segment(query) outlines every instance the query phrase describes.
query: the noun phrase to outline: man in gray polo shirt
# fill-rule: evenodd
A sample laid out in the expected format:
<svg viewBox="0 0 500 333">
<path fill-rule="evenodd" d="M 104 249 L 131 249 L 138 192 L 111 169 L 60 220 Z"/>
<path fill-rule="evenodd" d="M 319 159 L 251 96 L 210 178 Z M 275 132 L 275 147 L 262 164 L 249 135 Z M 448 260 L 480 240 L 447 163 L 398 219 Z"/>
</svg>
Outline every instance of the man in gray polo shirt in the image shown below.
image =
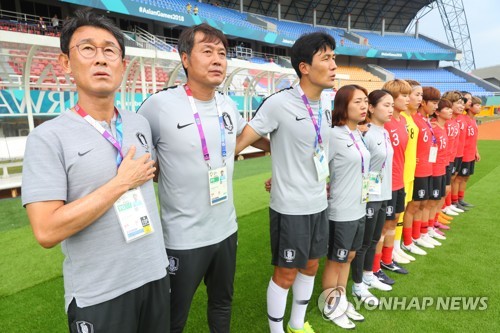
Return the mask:
<svg viewBox="0 0 500 333">
<path fill-rule="evenodd" d="M 237 221 L 233 202 L 232 183 L 236 139 L 246 124 L 230 98 L 215 91 L 225 78 L 227 63 L 226 56 L 227 40 L 222 32 L 206 24 L 202 24 L 184 30 L 179 39 L 178 48 L 187 77 L 186 85 L 169 88 L 152 95 L 140 106 L 139 113 L 148 119 L 152 129 L 153 143 L 156 148 L 160 170 L 159 177 L 159 192 L 165 244 L 169 255 L 169 272 L 171 280 L 171 332 L 182 332 L 186 322 L 193 296 L 202 280 L 206 283 L 208 298 L 208 324 L 211 332 L 229 332 L 236 258 L 237 234 Z M 259 147 L 269 150 L 269 143 L 265 144 Z"/>
<path fill-rule="evenodd" d="M 312 33 L 300 37 L 292 47 L 291 56 L 292 64 L 301 81 L 298 85 L 281 91 L 267 98 L 261 105 L 252 121 L 247 125 L 238 140 L 236 153 L 262 136 L 270 133 L 273 183 L 271 190 L 270 213 L 272 263 L 275 267 L 273 275 L 267 290 L 267 309 L 271 333 L 283 332 L 283 318 L 285 313 L 288 290 L 293 286 L 293 301 L 291 317 L 287 327 L 287 332 L 313 332 L 312 328 L 305 320 L 307 306 L 313 291 L 315 276 L 318 268 L 319 258 L 327 254 L 328 228 L 326 181 L 328 174 L 328 145 L 331 122 L 331 100 L 321 98 L 322 91 L 334 85 L 336 65 L 335 60 L 335 41 L 330 35 L 323 33 Z"/>
<path fill-rule="evenodd" d="M 60 116 L 37 127 L 28 137 L 23 168 L 22 200 L 37 239 L 43 247 L 50 248 L 60 243 L 65 257 L 63 268 L 66 307 L 70 332 L 98 332 L 163 333 L 169 331 L 169 279 L 166 273 L 167 261 L 152 180 L 155 171 L 154 163 L 150 158 L 152 140 L 149 125 L 144 118 L 131 112 L 119 111 L 114 107 L 115 90 L 120 86 L 125 67 L 123 34 L 111 21 L 90 11 L 75 11 L 74 17 L 67 19 L 61 33 L 61 53 L 59 60 L 66 73 L 72 73 L 77 87 L 78 103 Z"/>
</svg>

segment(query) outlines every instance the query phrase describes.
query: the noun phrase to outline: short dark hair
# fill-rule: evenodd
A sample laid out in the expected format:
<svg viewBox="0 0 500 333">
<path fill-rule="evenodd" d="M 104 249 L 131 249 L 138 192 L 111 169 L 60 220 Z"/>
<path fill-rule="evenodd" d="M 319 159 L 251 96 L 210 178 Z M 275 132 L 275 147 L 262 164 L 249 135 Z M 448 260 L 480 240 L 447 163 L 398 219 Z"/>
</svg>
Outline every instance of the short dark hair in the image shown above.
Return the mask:
<svg viewBox="0 0 500 333">
<path fill-rule="evenodd" d="M 181 56 L 184 52 L 190 57 L 193 47 L 194 47 L 195 35 L 198 32 L 202 33 L 204 36 L 203 42 L 215 42 L 218 40 L 220 40 L 227 51 L 228 47 L 228 41 L 226 37 L 222 31 L 213 27 L 206 23 L 201 23 L 203 24 L 196 25 L 183 30 L 179 37 L 178 44 L 178 51 Z M 187 70 L 183 65 L 186 75 L 188 75 Z"/>
<path fill-rule="evenodd" d="M 75 11 L 73 16 L 64 20 L 64 24 L 61 31 L 60 42 L 60 47 L 63 53 L 69 55 L 69 47 L 72 36 L 77 29 L 84 26 L 89 26 L 98 28 L 109 31 L 116 39 L 122 52 L 122 60 L 125 56 L 124 36 L 122 32 L 115 24 L 115 23 L 105 16 L 97 14 L 89 8 L 81 9 Z"/>
<path fill-rule="evenodd" d="M 434 87 L 426 86 L 427 87 L 423 87 L 423 91 L 422 98 L 424 101 L 439 101 L 441 98 L 441 94 L 439 90 Z"/>
<path fill-rule="evenodd" d="M 377 89 L 379 90 L 374 90 L 368 94 L 368 103 L 374 107 L 376 107 L 383 97 L 389 95 L 392 97 L 391 93 L 389 91 L 381 89 Z M 371 112 L 368 112 L 367 115 L 368 118 L 371 118 L 372 114 Z"/>
<path fill-rule="evenodd" d="M 301 73 L 299 69 L 300 63 L 304 62 L 308 64 L 312 64 L 312 60 L 314 55 L 320 50 L 325 51 L 328 47 L 334 50 L 336 46 L 335 39 L 330 35 L 324 32 L 315 32 L 313 33 L 305 34 L 299 37 L 294 44 L 291 49 L 291 62 L 294 69 L 298 77 L 301 78 Z"/>
<path fill-rule="evenodd" d="M 348 105 L 352 99 L 356 90 L 361 90 L 365 95 L 369 95 L 365 88 L 358 85 L 347 85 L 340 88 L 337 92 L 335 96 L 334 105 L 334 109 L 332 113 L 332 126 L 342 126 L 347 124 L 348 114 Z"/>
<path fill-rule="evenodd" d="M 439 100 L 438 106 L 436 111 L 438 111 L 438 112 L 445 108 L 452 108 L 453 104 L 452 103 L 449 99 L 443 98 Z"/>
</svg>

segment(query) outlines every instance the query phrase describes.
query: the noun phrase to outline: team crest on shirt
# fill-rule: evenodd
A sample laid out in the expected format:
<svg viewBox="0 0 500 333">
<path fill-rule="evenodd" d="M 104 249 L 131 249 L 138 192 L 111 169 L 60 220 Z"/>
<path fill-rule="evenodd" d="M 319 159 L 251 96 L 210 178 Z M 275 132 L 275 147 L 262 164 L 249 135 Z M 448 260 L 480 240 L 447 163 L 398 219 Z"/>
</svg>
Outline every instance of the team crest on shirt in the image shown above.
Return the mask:
<svg viewBox="0 0 500 333">
<path fill-rule="evenodd" d="M 231 117 L 227 112 L 223 112 L 222 115 L 222 117 L 225 129 L 230 133 L 228 134 L 232 134 L 233 128 L 234 128 L 233 123 Z"/>
<path fill-rule="evenodd" d="M 80 333 L 94 333 L 94 329 L 93 324 L 86 321 L 77 321 L 76 324 L 77 332 Z"/>
<path fill-rule="evenodd" d="M 146 137 L 143 133 L 139 132 L 137 132 L 136 135 L 136 137 L 140 143 L 144 148 L 147 153 L 149 153 L 149 146 Z"/>
<path fill-rule="evenodd" d="M 175 273 L 179 268 L 179 258 L 173 257 L 174 256 L 170 256 L 168 257 L 169 263 L 168 269 L 170 275 L 171 274 L 175 275 Z"/>
<path fill-rule="evenodd" d="M 425 194 L 425 190 L 421 189 L 420 191 L 419 189 L 417 193 L 419 198 L 424 198 Z"/>
<path fill-rule="evenodd" d="M 366 215 L 368 218 L 372 218 L 374 215 L 374 209 L 372 208 L 368 208 L 367 211 Z"/>
<path fill-rule="evenodd" d="M 393 214 L 394 210 L 393 206 L 387 206 L 386 211 L 386 215 L 390 215 L 389 216 Z"/>
<path fill-rule="evenodd" d="M 285 249 L 283 255 L 284 258 L 286 262 L 291 262 L 295 259 L 296 253 L 296 251 L 292 249 Z"/>
<path fill-rule="evenodd" d="M 435 198 L 439 197 L 439 190 L 433 190 L 433 197 Z"/>
<path fill-rule="evenodd" d="M 337 252 L 337 258 L 341 261 L 345 260 L 347 257 L 349 251 L 346 249 L 338 249 Z"/>
<path fill-rule="evenodd" d="M 465 175 L 467 174 L 468 170 L 467 168 L 463 168 L 462 170 L 462 174 Z"/>
</svg>

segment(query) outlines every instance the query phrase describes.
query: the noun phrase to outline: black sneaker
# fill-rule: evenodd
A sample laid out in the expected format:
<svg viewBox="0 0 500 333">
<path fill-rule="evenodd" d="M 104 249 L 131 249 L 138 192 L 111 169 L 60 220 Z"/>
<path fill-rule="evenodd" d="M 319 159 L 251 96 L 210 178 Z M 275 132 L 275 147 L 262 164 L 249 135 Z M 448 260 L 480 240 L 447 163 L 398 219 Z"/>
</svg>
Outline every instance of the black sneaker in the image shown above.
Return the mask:
<svg viewBox="0 0 500 333">
<path fill-rule="evenodd" d="M 461 206 L 465 207 L 469 207 L 471 208 L 475 206 L 471 204 L 466 202 L 463 200 L 459 200 L 458 202 Z"/>
<path fill-rule="evenodd" d="M 466 207 L 462 205 L 458 202 L 454 203 L 454 205 L 458 208 L 463 210 L 466 211 L 470 210 L 470 208 L 468 207 Z"/>
<path fill-rule="evenodd" d="M 408 271 L 404 268 L 398 265 L 397 262 L 394 261 L 390 264 L 389 265 L 384 263 L 385 262 L 381 261 L 381 267 L 387 270 L 400 274 L 408 274 Z"/>
<path fill-rule="evenodd" d="M 389 277 L 380 269 L 378 272 L 374 272 L 374 276 L 380 281 L 388 285 L 392 285 L 396 282 L 394 280 Z"/>
</svg>

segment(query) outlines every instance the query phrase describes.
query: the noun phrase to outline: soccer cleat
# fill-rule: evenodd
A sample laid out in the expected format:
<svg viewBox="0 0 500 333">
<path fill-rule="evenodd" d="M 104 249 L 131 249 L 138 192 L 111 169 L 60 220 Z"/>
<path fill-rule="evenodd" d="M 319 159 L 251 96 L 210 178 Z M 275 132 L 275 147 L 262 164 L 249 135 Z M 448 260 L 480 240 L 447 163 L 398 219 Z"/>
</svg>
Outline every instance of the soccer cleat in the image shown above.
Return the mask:
<svg viewBox="0 0 500 333">
<path fill-rule="evenodd" d="M 442 236 L 445 236 L 445 233 L 440 230 L 436 227 L 435 226 L 434 230 L 436 233 Z"/>
<path fill-rule="evenodd" d="M 449 206 L 451 210 L 457 213 L 464 213 L 465 211 L 459 208 L 457 205 L 453 204 Z"/>
<path fill-rule="evenodd" d="M 350 320 L 346 314 L 342 314 L 341 316 L 331 319 L 329 318 L 333 323 L 342 328 L 347 329 L 353 329 L 355 328 L 355 324 Z"/>
<path fill-rule="evenodd" d="M 364 321 L 365 317 L 358 312 L 357 312 L 352 303 L 348 302 L 348 306 L 346 311 L 345 313 L 349 319 L 353 320 L 354 321 Z M 378 301 L 377 299 L 377 304 L 372 304 L 374 305 L 378 305 Z"/>
<path fill-rule="evenodd" d="M 418 246 L 426 248 L 433 249 L 435 246 L 428 242 L 422 237 L 424 235 L 420 235 L 422 236 L 418 239 L 414 239 L 413 242 L 414 243 Z"/>
<path fill-rule="evenodd" d="M 369 288 L 371 288 L 383 291 L 390 291 L 392 290 L 392 286 L 381 281 L 375 276 L 369 281 L 367 281 L 364 276 L 363 279 L 363 283 Z"/>
<path fill-rule="evenodd" d="M 398 254 L 407 259 L 411 262 L 411 261 L 415 261 L 416 259 L 416 258 L 408 254 L 404 251 L 402 249 L 398 249 Z M 398 260 L 395 261 L 399 262 Z"/>
<path fill-rule="evenodd" d="M 427 242 L 433 245 L 434 246 L 440 246 L 443 244 L 438 241 L 430 236 L 429 233 L 423 235 L 423 239 Z"/>
<path fill-rule="evenodd" d="M 400 274 L 408 274 L 408 271 L 404 268 L 398 265 L 399 264 L 395 261 L 391 261 L 393 262 L 390 264 L 385 264 L 382 260 L 381 263 L 381 267 L 387 270 Z"/>
<path fill-rule="evenodd" d="M 444 213 L 451 216 L 458 216 L 459 214 L 453 210 L 452 210 L 451 206 L 449 206 L 445 207 L 442 211 Z"/>
<path fill-rule="evenodd" d="M 449 221 L 452 221 L 454 218 L 453 217 L 446 214 L 441 211 L 437 214 L 439 214 L 439 216 Z"/>
<path fill-rule="evenodd" d="M 368 286 L 366 284 L 362 283 L 358 287 L 354 284 L 353 283 L 352 290 L 352 294 L 355 298 L 356 297 L 362 301 L 362 302 L 366 302 L 367 304 L 377 306 L 379 303 L 379 301 L 376 296 L 375 296 L 368 290 Z M 353 318 L 347 313 L 348 317 L 352 319 L 352 320 L 356 320 L 357 319 Z M 352 303 L 349 303 L 347 312 L 348 311 L 350 306 L 352 307 Z"/>
<path fill-rule="evenodd" d="M 446 238 L 445 236 L 440 234 L 439 232 L 438 234 L 434 228 L 429 228 L 428 233 L 429 236 L 436 239 L 442 240 L 446 240 Z"/>
<path fill-rule="evenodd" d="M 461 206 L 466 207 L 470 207 L 470 208 L 474 207 L 474 205 L 466 202 L 463 200 L 459 200 L 458 202 Z"/>
<path fill-rule="evenodd" d="M 444 230 L 450 230 L 450 227 L 446 225 L 444 225 L 438 222 L 435 222 L 434 227 L 437 228 Z"/>
<path fill-rule="evenodd" d="M 395 249 L 393 251 L 393 255 L 392 257 L 394 261 L 404 264 L 406 264 L 410 263 L 410 260 L 399 254 L 401 253 Z"/>
<path fill-rule="evenodd" d="M 466 211 L 470 210 L 470 208 L 466 207 L 463 206 L 458 203 L 460 202 L 455 202 L 457 203 L 452 204 L 458 208 L 463 210 Z"/>
<path fill-rule="evenodd" d="M 315 333 L 314 329 L 312 327 L 309 323 L 310 322 L 305 322 L 304 325 L 305 326 L 301 329 L 295 329 L 291 328 L 289 324 L 287 326 L 287 333 Z"/>
<path fill-rule="evenodd" d="M 395 282 L 396 281 L 389 277 L 380 269 L 378 272 L 374 272 L 374 276 L 381 282 L 385 284 L 390 285 L 392 286 Z M 373 286 L 373 283 L 372 284 Z"/>
<path fill-rule="evenodd" d="M 402 249 L 403 249 L 411 253 L 424 256 L 425 255 L 428 253 L 422 249 L 421 249 L 414 243 L 409 244 L 411 245 L 407 245 L 401 244 Z"/>
<path fill-rule="evenodd" d="M 452 223 L 452 222 L 446 219 L 441 217 L 442 216 L 438 216 L 438 217 L 437 221 L 442 224 L 444 225 L 448 225 Z"/>
</svg>

